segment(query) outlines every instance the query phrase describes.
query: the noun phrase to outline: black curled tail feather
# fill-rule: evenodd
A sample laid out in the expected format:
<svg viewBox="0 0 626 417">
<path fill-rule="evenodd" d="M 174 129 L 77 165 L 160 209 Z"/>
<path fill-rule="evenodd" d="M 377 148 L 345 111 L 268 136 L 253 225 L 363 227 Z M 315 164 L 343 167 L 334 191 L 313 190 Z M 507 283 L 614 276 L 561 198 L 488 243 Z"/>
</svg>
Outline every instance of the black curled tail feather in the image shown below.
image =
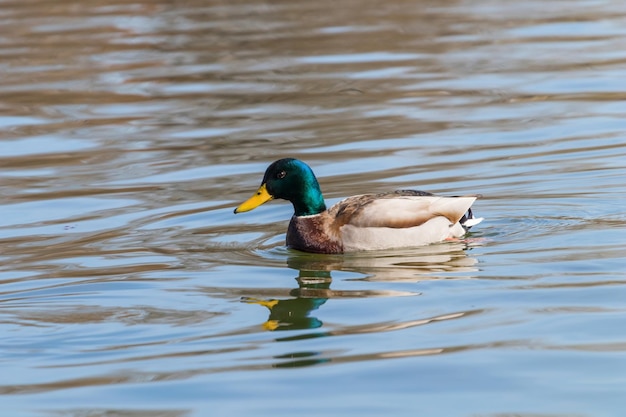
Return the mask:
<svg viewBox="0 0 626 417">
<path fill-rule="evenodd" d="M 468 231 L 472 228 L 471 227 L 479 223 L 484 219 L 480 218 L 476 218 L 473 213 L 470 207 L 467 212 L 463 216 L 460 220 L 459 222 L 463 228 L 467 231 Z"/>
</svg>

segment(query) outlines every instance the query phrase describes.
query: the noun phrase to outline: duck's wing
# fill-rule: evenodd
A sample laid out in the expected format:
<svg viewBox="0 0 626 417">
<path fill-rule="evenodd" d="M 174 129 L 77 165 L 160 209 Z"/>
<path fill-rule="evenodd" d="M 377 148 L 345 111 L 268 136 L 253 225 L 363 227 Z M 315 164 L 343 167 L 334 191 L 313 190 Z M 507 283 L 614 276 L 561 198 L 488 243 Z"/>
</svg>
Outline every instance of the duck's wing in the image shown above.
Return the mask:
<svg viewBox="0 0 626 417">
<path fill-rule="evenodd" d="M 358 227 L 374 227 L 407 228 L 421 225 L 434 218 L 441 217 L 448 219 L 451 225 L 460 222 L 478 196 L 447 197 L 435 196 L 428 193 L 413 191 L 402 191 L 393 193 L 379 194 L 370 194 L 350 197 L 339 202 L 330 209 L 329 213 L 335 217 L 336 225 L 339 226 L 347 224 Z"/>
</svg>

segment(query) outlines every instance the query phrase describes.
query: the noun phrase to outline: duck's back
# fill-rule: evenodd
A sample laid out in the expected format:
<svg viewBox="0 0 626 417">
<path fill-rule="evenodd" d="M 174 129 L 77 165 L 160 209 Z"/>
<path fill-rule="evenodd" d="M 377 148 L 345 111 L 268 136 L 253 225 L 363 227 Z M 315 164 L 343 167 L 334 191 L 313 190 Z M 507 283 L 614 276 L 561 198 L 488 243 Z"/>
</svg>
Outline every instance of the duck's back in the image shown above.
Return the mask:
<svg viewBox="0 0 626 417">
<path fill-rule="evenodd" d="M 421 246 L 464 235 L 466 230 L 459 222 L 468 211 L 475 200 L 477 196 L 457 197 L 442 197 L 419 191 L 404 190 L 391 193 L 354 196 L 341 201 L 329 209 L 329 213 L 333 216 L 340 231 L 344 251 L 374 250 Z"/>
</svg>

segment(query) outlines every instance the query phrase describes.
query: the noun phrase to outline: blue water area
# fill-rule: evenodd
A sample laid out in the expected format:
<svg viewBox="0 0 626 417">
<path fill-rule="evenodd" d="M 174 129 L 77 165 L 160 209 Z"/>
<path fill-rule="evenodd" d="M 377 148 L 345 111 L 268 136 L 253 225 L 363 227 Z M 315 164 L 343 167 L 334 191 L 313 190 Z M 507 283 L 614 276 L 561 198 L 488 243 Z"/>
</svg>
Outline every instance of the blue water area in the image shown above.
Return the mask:
<svg viewBox="0 0 626 417">
<path fill-rule="evenodd" d="M 626 174 L 625 5 L 614 1 L 529 1 L 315 2 L 217 1 L 51 2 L 0 2 L 0 110 L 0 414 L 15 417 L 180 417 L 218 415 L 538 417 L 621 417 L 626 406 L 626 249 Z M 472 208 L 484 220 L 462 238 L 420 247 L 329 255 L 310 254 L 285 248 L 285 232 L 294 208 L 280 199 L 236 216 L 232 211 L 258 189 L 267 165 L 281 157 L 298 157 L 314 168 L 328 206 L 352 195 L 410 188 L 445 195 L 481 195 Z"/>
</svg>

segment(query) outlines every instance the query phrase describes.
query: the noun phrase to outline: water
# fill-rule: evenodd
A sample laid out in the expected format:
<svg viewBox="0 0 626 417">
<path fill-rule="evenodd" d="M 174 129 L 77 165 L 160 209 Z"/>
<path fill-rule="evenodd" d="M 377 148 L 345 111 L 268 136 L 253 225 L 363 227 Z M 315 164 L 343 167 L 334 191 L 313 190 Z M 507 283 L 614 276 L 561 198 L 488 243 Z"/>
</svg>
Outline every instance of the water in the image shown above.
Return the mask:
<svg viewBox="0 0 626 417">
<path fill-rule="evenodd" d="M 626 250 L 625 168 L 626 132 L 626 4 L 616 1 L 491 1 L 283 2 L 239 1 L 60 2 L 0 2 L 0 305 L 0 403 L 4 416 L 147 416 L 268 415 L 581 416 L 621 416 L 626 405 Z M 274 201 L 250 213 L 233 216 L 232 209 L 256 190 L 267 164 L 284 155 L 303 159 L 315 169 L 329 203 L 353 194 L 411 188 L 452 195 L 482 193 L 475 212 L 485 219 L 464 242 L 440 244 L 414 250 L 335 256 L 306 255 L 284 249 L 284 235 L 291 205 Z"/>
</svg>

